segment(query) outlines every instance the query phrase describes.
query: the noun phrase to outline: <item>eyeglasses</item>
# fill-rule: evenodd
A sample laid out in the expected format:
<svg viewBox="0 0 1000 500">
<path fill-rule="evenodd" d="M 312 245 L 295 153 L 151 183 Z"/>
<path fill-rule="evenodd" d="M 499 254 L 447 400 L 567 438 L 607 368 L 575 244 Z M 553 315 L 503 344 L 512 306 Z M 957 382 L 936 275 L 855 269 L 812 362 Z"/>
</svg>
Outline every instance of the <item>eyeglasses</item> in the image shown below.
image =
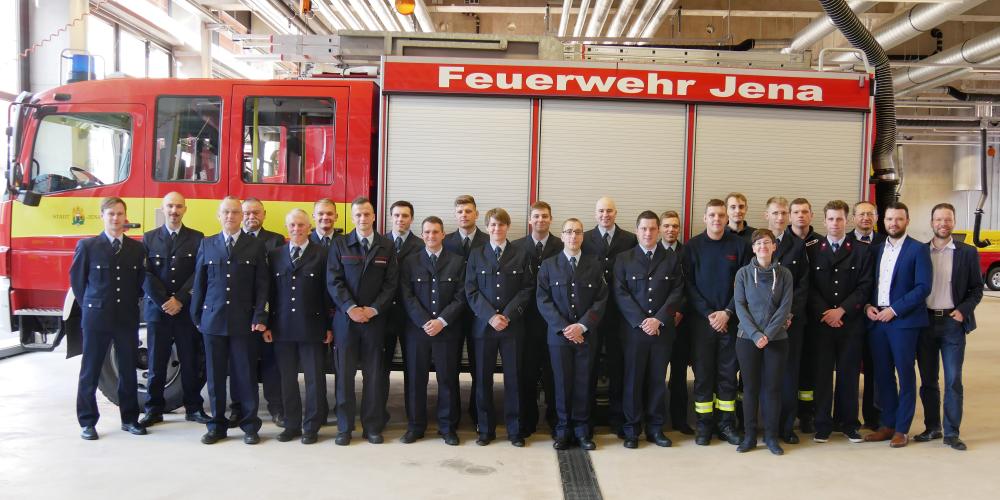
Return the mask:
<svg viewBox="0 0 1000 500">
<path fill-rule="evenodd" d="M 565 230 L 561 232 L 564 235 L 580 235 L 584 234 L 582 230 Z"/>
<path fill-rule="evenodd" d="M 876 214 L 873 212 L 859 212 L 855 214 L 855 215 L 859 217 L 874 217 Z"/>
</svg>

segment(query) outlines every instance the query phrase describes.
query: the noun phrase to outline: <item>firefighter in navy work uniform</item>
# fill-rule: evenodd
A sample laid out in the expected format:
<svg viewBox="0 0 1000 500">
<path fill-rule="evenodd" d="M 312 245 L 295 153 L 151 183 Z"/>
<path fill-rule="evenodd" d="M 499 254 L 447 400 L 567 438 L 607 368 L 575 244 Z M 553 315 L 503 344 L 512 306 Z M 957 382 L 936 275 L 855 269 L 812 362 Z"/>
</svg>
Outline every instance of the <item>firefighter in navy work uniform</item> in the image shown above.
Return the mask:
<svg viewBox="0 0 1000 500">
<path fill-rule="evenodd" d="M 599 352 L 605 352 L 605 369 L 609 382 L 608 422 L 612 432 L 623 438 L 622 426 L 624 422 L 622 406 L 624 369 L 624 356 L 619 331 L 620 314 L 614 300 L 609 300 L 601 324 L 595 333 Z M 611 283 L 611 275 L 617 255 L 636 246 L 637 240 L 636 235 L 616 225 L 617 209 L 614 200 L 608 197 L 602 197 L 597 202 L 595 208 L 595 218 L 598 225 L 585 233 L 581 251 L 587 255 L 593 255 L 604 266 L 606 282 Z M 596 392 L 598 369 L 592 371 L 592 392 Z"/>
<path fill-rule="evenodd" d="M 230 196 L 223 199 L 217 212 L 222 228 L 221 232 L 203 239 L 199 248 L 196 264 L 190 311 L 194 323 L 202 334 L 205 347 L 207 382 L 213 419 L 207 425 L 208 431 L 202 438 L 203 444 L 213 444 L 226 437 L 228 422 L 225 416 L 226 402 L 226 376 L 230 377 L 233 401 L 239 405 L 238 425 L 244 432 L 244 443 L 258 444 L 261 421 L 257 414 L 259 402 L 256 369 L 261 332 L 266 331 L 268 289 L 269 283 L 264 244 L 240 231 L 241 209 L 239 199 Z"/>
<path fill-rule="evenodd" d="M 459 371 L 459 347 L 462 339 L 460 327 L 466 304 L 464 285 L 466 269 L 464 259 L 459 255 L 443 249 L 442 244 L 444 236 L 443 223 L 439 217 L 429 216 L 421 224 L 424 247 L 408 256 L 401 265 L 400 294 L 407 318 L 404 336 L 404 382 L 408 423 L 407 430 L 400 440 L 404 444 L 412 443 L 423 437 L 427 426 L 427 385 L 432 362 L 438 383 L 437 414 L 438 431 L 447 445 L 458 446 L 457 426 L 460 414 Z"/>
<path fill-rule="evenodd" d="M 625 434 L 624 447 L 637 449 L 639 433 L 645 425 L 646 440 L 662 447 L 669 447 L 672 443 L 662 430 L 666 420 L 666 371 L 671 355 L 671 347 L 676 335 L 677 314 L 685 304 L 684 289 L 680 260 L 677 254 L 662 247 L 659 237 L 660 218 L 653 212 L 647 210 L 639 214 L 636 223 L 638 246 L 619 255 L 613 270 L 612 294 L 621 312 L 620 334 L 624 348 L 625 362 L 623 410 L 625 419 L 623 430 Z"/>
<path fill-rule="evenodd" d="M 775 247 L 771 256 L 772 260 L 791 272 L 793 285 L 791 313 L 791 324 L 787 328 L 787 353 L 782 376 L 781 405 L 779 413 L 779 437 L 789 444 L 797 444 L 800 440 L 793 430 L 798 408 L 798 392 L 800 372 L 800 360 L 807 322 L 806 308 L 809 288 L 809 274 L 806 241 L 796 237 L 788 230 L 789 206 L 787 199 L 776 196 L 767 200 L 764 215 L 769 229 L 775 237 Z"/>
<path fill-rule="evenodd" d="M 339 217 L 338 211 L 335 203 L 328 198 L 322 198 L 314 202 L 313 211 L 314 228 L 309 235 L 309 242 L 322 246 L 328 252 L 333 243 L 337 238 L 342 237 L 341 230 L 334 227 Z M 330 344 L 324 347 L 325 357 L 324 366 L 332 372 L 333 362 Z M 325 394 L 320 403 L 321 407 L 320 413 L 325 416 L 325 421 L 329 421 L 330 411 L 330 405 Z M 333 304 L 331 301 L 329 314 L 332 318 L 333 312 Z"/>
<path fill-rule="evenodd" d="M 485 446 L 495 439 L 496 417 L 493 401 L 493 374 L 498 351 L 502 357 L 504 390 L 504 417 L 509 440 L 515 447 L 523 447 L 525 442 L 519 426 L 521 420 L 518 376 L 523 352 L 524 316 L 529 301 L 533 300 L 535 284 L 530 256 L 507 240 L 507 233 L 511 222 L 509 214 L 503 208 L 495 208 L 488 211 L 485 217 L 491 242 L 470 253 L 466 274 L 465 290 L 468 302 L 476 317 L 472 333 L 475 359 L 483 362 L 476 364 L 476 398 L 478 438 L 476 444 Z"/>
<path fill-rule="evenodd" d="M 669 412 L 672 428 L 686 435 L 693 435 L 694 431 L 688 423 L 688 409 L 689 399 L 687 379 L 688 368 L 691 357 L 691 333 L 685 318 L 690 315 L 689 306 L 686 300 L 684 308 L 676 314 L 677 333 L 671 351 L 668 388 L 669 400 Z M 668 210 L 661 214 L 661 224 L 660 228 L 661 244 L 665 249 L 677 255 L 683 263 L 683 253 L 685 246 L 678 240 L 681 225 L 680 216 L 676 211 Z"/>
<path fill-rule="evenodd" d="M 814 422 L 814 381 L 816 361 L 816 353 L 815 336 L 809 330 L 807 325 L 803 340 L 799 372 L 798 397 L 798 413 L 800 431 L 807 434 L 815 433 Z M 810 202 L 804 198 L 794 198 L 790 205 L 791 224 L 786 231 L 786 235 L 796 237 L 802 240 L 806 246 L 810 246 L 823 238 L 813 230 L 811 223 L 813 218 Z M 784 431 L 792 431 L 790 427 Z"/>
<path fill-rule="evenodd" d="M 528 437 L 536 431 L 540 414 L 538 404 L 538 387 L 540 381 L 543 388 L 546 407 L 545 418 L 549 425 L 550 430 L 555 431 L 556 419 L 553 379 L 546 338 L 547 327 L 545 319 L 540 315 L 536 304 L 533 300 L 528 305 L 525 317 L 525 333 L 524 354 L 520 378 L 522 385 L 521 391 L 522 435 Z M 531 229 L 528 235 L 513 242 L 532 258 L 532 272 L 537 276 L 541 262 L 562 251 L 564 243 L 549 232 L 552 219 L 551 206 L 543 201 L 538 201 L 531 205 L 529 219 Z"/>
<path fill-rule="evenodd" d="M 859 443 L 863 441 L 859 433 L 858 408 L 858 381 L 866 332 L 865 317 L 863 308 L 870 295 L 873 281 L 873 271 L 870 250 L 867 244 L 849 240 L 845 234 L 848 205 L 839 199 L 827 203 L 824 209 L 824 224 L 828 233 L 825 238 L 807 248 L 810 265 L 810 293 L 808 303 L 808 313 L 811 322 L 810 330 L 816 338 L 815 433 L 813 441 L 826 442 L 834 430 L 841 432 L 852 442 Z M 836 371 L 836 387 L 832 380 Z"/>
<path fill-rule="evenodd" d="M 880 419 L 880 412 L 877 406 L 877 401 L 874 378 L 874 365 L 870 345 L 867 339 L 869 333 L 866 328 L 862 351 L 862 373 L 864 377 L 862 400 L 862 415 L 865 429 L 875 430 L 879 427 Z M 886 237 L 884 233 L 874 231 L 875 223 L 877 219 L 877 209 L 873 203 L 866 201 L 860 201 L 853 204 L 852 217 L 855 228 L 847 233 L 846 241 L 861 243 L 868 245 L 869 253 L 875 245 L 883 243 Z M 874 267 L 874 256 L 869 256 L 872 260 Z"/>
<path fill-rule="evenodd" d="M 386 236 L 392 241 L 396 256 L 397 263 L 400 267 L 408 257 L 423 248 L 424 242 L 420 237 L 412 233 L 410 229 L 414 215 L 414 207 L 409 201 L 399 200 L 390 205 L 391 230 Z M 403 337 L 408 321 L 405 309 L 402 302 L 401 294 L 398 290 L 388 313 L 389 317 L 386 332 L 386 340 L 384 366 L 384 380 L 383 387 L 386 400 L 388 400 L 389 378 L 398 342 L 402 354 L 406 348 Z M 388 422 L 389 416 L 387 411 L 385 417 Z"/>
<path fill-rule="evenodd" d="M 117 391 L 121 421 L 121 429 L 135 435 L 147 434 L 145 428 L 137 422 L 140 410 L 137 395 L 136 371 L 130 368 L 135 366 L 138 353 L 139 300 L 142 296 L 142 288 L 144 277 L 144 250 L 141 244 L 125 236 L 126 204 L 119 197 L 104 198 L 101 203 L 101 217 L 105 230 L 97 236 L 80 240 L 77 244 L 70 269 L 71 288 L 82 312 L 83 349 L 77 394 L 77 418 L 82 429 L 81 437 L 86 440 L 95 440 L 99 438 L 95 427 L 99 417 L 96 392 L 102 368 L 110 345 L 114 345 L 117 366 L 127 368 L 120 371 Z"/>
<path fill-rule="evenodd" d="M 350 444 L 356 410 L 355 377 L 359 367 L 362 371 L 363 383 L 361 418 L 363 436 L 372 444 L 382 444 L 386 406 L 383 369 L 387 316 L 397 289 L 398 268 L 392 241 L 374 231 L 375 212 L 371 201 L 362 196 L 352 201 L 351 210 L 355 229 L 345 237 L 335 240 L 328 257 L 327 289 L 336 307 L 334 318 L 334 348 L 337 374 L 336 385 L 338 432 L 335 443 L 343 447 Z"/>
<path fill-rule="evenodd" d="M 581 248 L 584 233 L 582 222 L 572 217 L 563 223 L 561 237 L 564 247 L 561 252 L 544 260 L 539 270 L 536 292 L 536 304 L 539 312 L 548 324 L 546 339 L 553 373 L 555 407 L 558 419 L 554 431 L 554 449 L 568 450 L 574 438 L 583 450 L 593 450 L 597 448 L 592 438 L 590 414 L 593 395 L 590 381 L 597 355 L 596 328 L 600 323 L 608 298 L 603 266 L 593 255 L 582 255 Z"/>
<path fill-rule="evenodd" d="M 306 211 L 295 208 L 285 218 L 290 242 L 269 252 L 268 263 L 271 280 L 269 299 L 269 330 L 264 333 L 264 342 L 273 343 L 281 377 L 285 427 L 276 439 L 282 443 L 300 437 L 303 444 L 316 443 L 319 429 L 326 420 L 326 395 L 325 356 L 326 346 L 332 342 L 329 313 L 331 302 L 326 291 L 326 265 L 328 249 L 309 241 L 309 219 Z M 305 413 L 299 389 L 298 376 L 300 365 L 305 381 Z"/>
<path fill-rule="evenodd" d="M 166 220 L 164 225 L 144 233 L 143 240 L 147 255 L 144 287 L 143 315 L 147 325 L 147 343 L 149 347 L 149 383 L 144 417 L 140 422 L 145 428 L 163 420 L 165 379 L 171 352 L 171 345 L 175 345 L 179 362 L 186 420 L 206 424 L 210 418 L 204 411 L 201 393 L 199 344 L 202 340 L 188 313 L 198 248 L 205 235 L 182 224 L 187 208 L 184 197 L 175 191 L 163 197 L 162 208 Z"/>
<path fill-rule="evenodd" d="M 273 345 L 265 343 L 262 337 L 257 337 L 259 361 L 255 365 L 255 373 L 259 372 L 263 393 L 272 421 L 280 427 L 284 426 L 282 403 L 280 375 Z M 281 235 L 263 228 L 266 212 L 262 202 L 256 198 L 248 198 L 242 201 L 242 228 L 244 233 L 260 241 L 264 247 L 265 255 L 284 244 L 286 239 Z M 232 415 L 239 415 L 238 402 L 231 405 Z M 231 418 L 229 424 L 232 429 L 237 426 L 238 420 Z"/>
</svg>

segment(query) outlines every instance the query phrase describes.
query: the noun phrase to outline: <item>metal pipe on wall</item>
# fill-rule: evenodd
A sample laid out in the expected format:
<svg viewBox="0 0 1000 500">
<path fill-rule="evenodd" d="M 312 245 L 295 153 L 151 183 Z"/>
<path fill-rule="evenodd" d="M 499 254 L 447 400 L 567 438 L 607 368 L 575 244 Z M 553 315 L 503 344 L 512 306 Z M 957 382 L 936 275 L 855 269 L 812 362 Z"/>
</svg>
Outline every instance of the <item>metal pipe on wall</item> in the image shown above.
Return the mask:
<svg viewBox="0 0 1000 500">
<path fill-rule="evenodd" d="M 830 17 L 821 13 L 808 25 L 797 33 L 787 48 L 782 49 L 782 53 L 801 52 L 807 50 L 822 39 L 837 29 Z M 852 0 L 847 4 L 855 14 L 860 14 L 868 11 L 878 3 L 877 1 L 859 0 Z"/>
</svg>

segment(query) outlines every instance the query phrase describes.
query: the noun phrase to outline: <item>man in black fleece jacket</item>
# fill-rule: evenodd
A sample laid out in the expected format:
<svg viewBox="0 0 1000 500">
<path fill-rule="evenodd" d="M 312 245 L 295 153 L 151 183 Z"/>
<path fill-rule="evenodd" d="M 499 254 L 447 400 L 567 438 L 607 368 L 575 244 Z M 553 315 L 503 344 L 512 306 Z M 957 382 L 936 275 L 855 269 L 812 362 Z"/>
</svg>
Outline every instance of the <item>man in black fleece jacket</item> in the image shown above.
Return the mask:
<svg viewBox="0 0 1000 500">
<path fill-rule="evenodd" d="M 713 417 L 714 407 L 719 409 L 718 426 L 719 437 L 733 445 L 739 444 L 740 437 L 735 426 L 735 411 L 737 362 L 735 352 L 737 321 L 733 299 L 734 282 L 737 271 L 749 262 L 752 255 L 749 245 L 745 240 L 726 230 L 727 221 L 726 206 L 722 200 L 712 199 L 707 203 L 704 218 L 706 230 L 689 241 L 684 257 L 684 266 L 689 304 L 692 310 L 690 325 L 692 348 L 692 363 L 695 377 L 693 395 L 697 417 L 696 444 L 709 445 L 714 426 Z"/>
</svg>

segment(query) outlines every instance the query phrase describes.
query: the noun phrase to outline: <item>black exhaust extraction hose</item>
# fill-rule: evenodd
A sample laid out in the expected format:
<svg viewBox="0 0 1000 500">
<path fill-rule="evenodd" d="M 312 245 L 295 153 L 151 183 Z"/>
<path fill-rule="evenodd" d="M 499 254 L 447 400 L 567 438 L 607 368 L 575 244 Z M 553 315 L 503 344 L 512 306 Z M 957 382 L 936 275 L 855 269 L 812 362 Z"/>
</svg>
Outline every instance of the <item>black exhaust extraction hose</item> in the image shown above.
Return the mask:
<svg viewBox="0 0 1000 500">
<path fill-rule="evenodd" d="M 987 130 L 984 125 L 980 132 L 981 158 L 980 163 L 981 175 L 980 179 L 981 187 L 980 197 L 977 208 L 974 213 L 974 222 L 973 241 L 976 247 L 983 248 L 990 246 L 991 243 L 989 239 L 981 240 L 981 224 L 984 213 L 983 208 L 987 198 L 988 193 L 987 186 L 987 157 L 988 153 L 987 136 Z"/>
<path fill-rule="evenodd" d="M 875 71 L 875 111 L 876 115 L 875 140 L 872 159 L 874 167 L 873 180 L 875 184 L 879 231 L 884 227 L 884 207 L 893 202 L 898 201 L 898 187 L 900 182 L 894 160 L 897 133 L 896 124 L 896 115 L 890 61 L 884 49 L 851 9 L 845 0 L 818 0 L 825 12 L 853 47 L 862 50 Z"/>
</svg>

